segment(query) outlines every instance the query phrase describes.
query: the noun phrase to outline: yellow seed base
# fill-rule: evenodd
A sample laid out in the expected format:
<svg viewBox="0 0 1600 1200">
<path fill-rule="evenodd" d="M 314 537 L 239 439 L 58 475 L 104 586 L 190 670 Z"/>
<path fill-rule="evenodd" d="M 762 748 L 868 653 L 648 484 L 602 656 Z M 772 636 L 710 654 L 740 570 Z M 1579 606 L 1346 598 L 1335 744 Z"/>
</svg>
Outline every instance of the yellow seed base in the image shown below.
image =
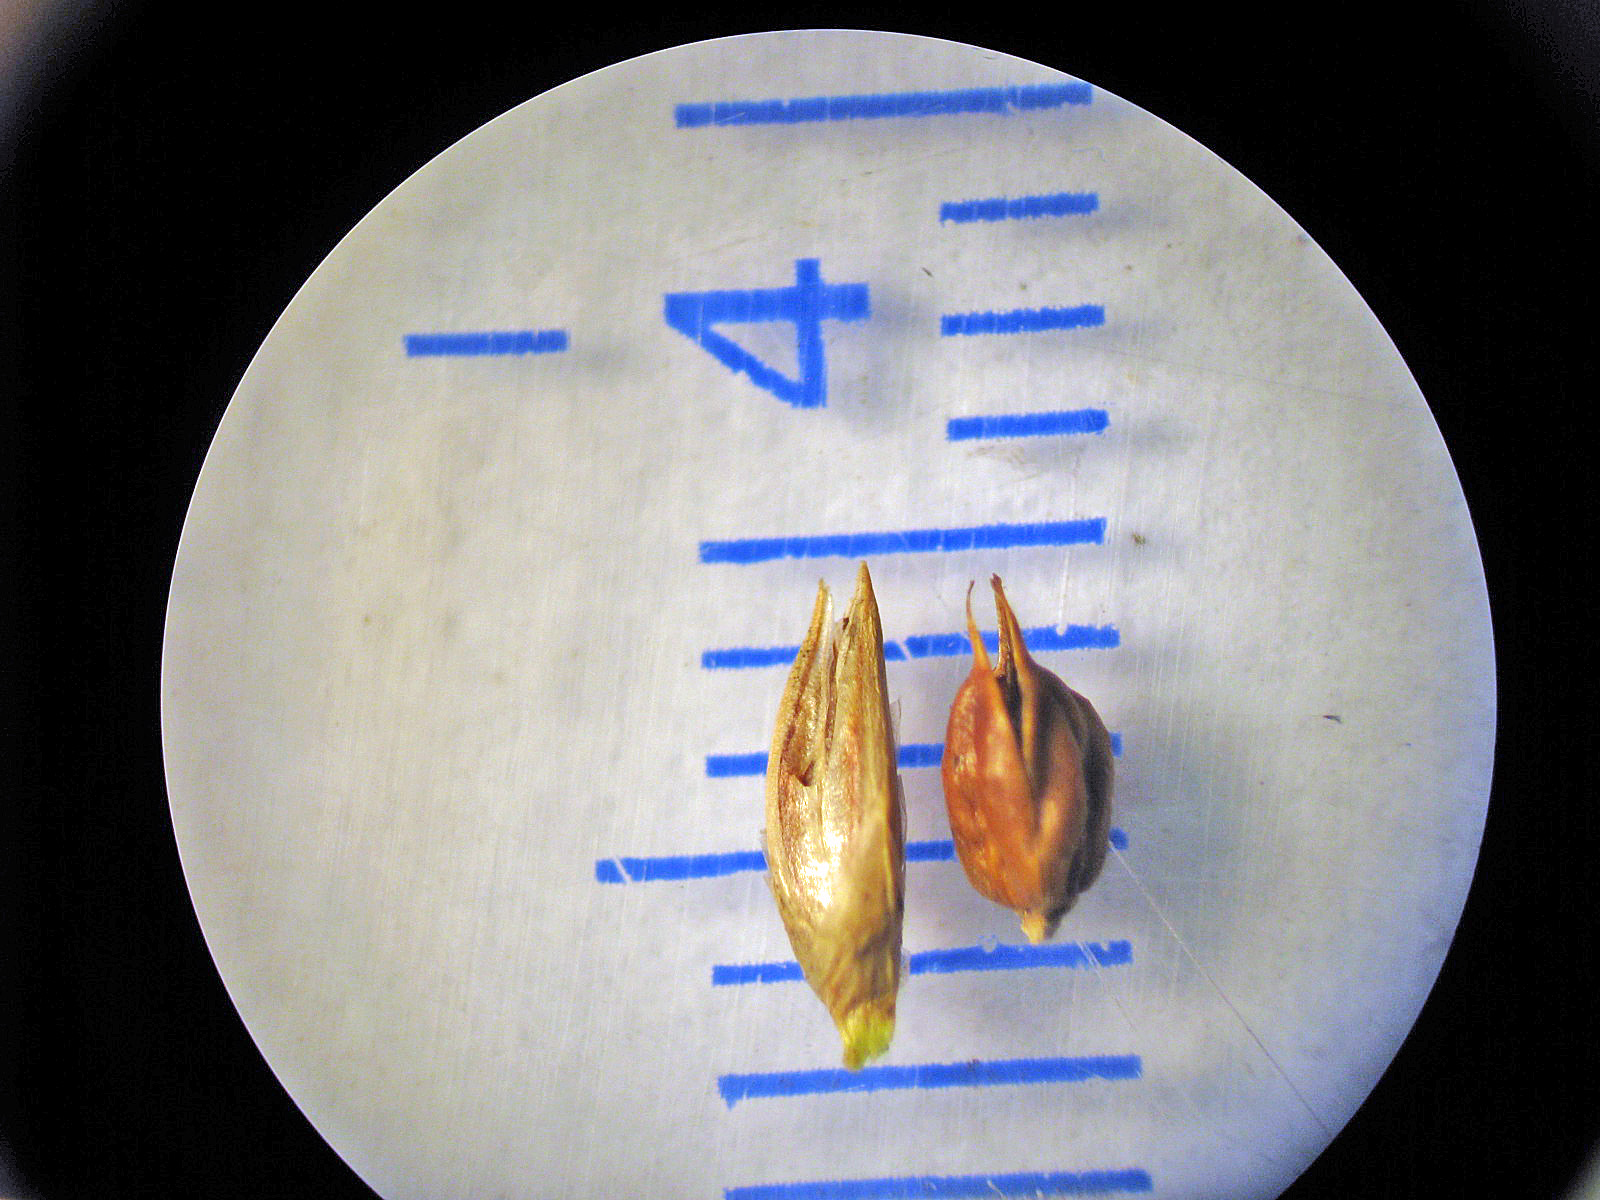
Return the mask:
<svg viewBox="0 0 1600 1200">
<path fill-rule="evenodd" d="M 844 1052 L 844 1065 L 851 1070 L 859 1070 L 863 1065 L 880 1056 L 887 1050 L 892 1040 L 895 1022 L 894 1014 L 862 1006 L 852 1011 L 839 1026 Z"/>
</svg>

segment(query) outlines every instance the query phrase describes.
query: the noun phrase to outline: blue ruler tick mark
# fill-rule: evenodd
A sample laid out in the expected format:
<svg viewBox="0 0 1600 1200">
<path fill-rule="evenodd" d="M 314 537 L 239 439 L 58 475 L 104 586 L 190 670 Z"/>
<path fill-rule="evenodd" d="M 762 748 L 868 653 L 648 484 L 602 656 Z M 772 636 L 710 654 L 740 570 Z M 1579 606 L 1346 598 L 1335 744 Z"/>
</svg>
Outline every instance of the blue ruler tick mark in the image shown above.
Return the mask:
<svg viewBox="0 0 1600 1200">
<path fill-rule="evenodd" d="M 960 89 L 684 103 L 674 107 L 675 124 L 680 128 L 701 128 L 717 126 L 792 124 L 866 119 L 909 118 L 979 114 L 1001 115 L 1087 104 L 1092 101 L 1092 88 L 1079 80 L 1061 83 Z"/>
<path fill-rule="evenodd" d="M 1136 1080 L 1142 1076 L 1142 1062 L 1137 1055 L 1057 1056 L 867 1067 L 859 1070 L 825 1069 L 724 1074 L 717 1079 L 718 1091 L 729 1109 L 744 1100 L 891 1090 L 933 1090 L 946 1088 Z"/>
<path fill-rule="evenodd" d="M 758 850 L 702 854 L 646 857 L 631 856 L 595 861 L 596 881 L 610 883 L 674 881 L 697 878 L 714 878 L 747 871 L 766 871 L 767 865 L 764 853 Z"/>
<path fill-rule="evenodd" d="M 1109 942 L 978 945 L 920 952 L 908 957 L 909 974 L 946 974 L 975 971 L 1059 968 L 1079 969 L 1128 965 L 1133 961 L 1131 943 L 1125 939 Z M 1125 848 L 1128 840 L 1121 830 L 1113 830 L 1111 841 L 1113 846 Z"/>
<path fill-rule="evenodd" d="M 893 553 L 937 552 L 946 553 L 966 550 L 1104 543 L 1106 520 L 1102 518 L 1063 521 L 783 537 L 701 541 L 699 548 L 700 561 L 707 563 L 751 564 L 787 558 L 860 557 Z"/>
<path fill-rule="evenodd" d="M 1048 411 L 953 418 L 947 421 L 947 440 L 954 441 L 1103 433 L 1109 426 L 1109 414 L 1105 409 L 1088 408 L 1073 410 Z"/>
<path fill-rule="evenodd" d="M 722 778 L 765 775 L 769 754 L 765 752 L 750 752 L 738 754 L 719 754 L 707 755 L 705 759 L 705 772 L 708 778 Z"/>
<path fill-rule="evenodd" d="M 1131 965 L 1132 957 L 1131 943 L 1123 939 L 1109 942 L 1053 942 L 1036 945 L 1008 944 L 962 946 L 912 953 L 906 961 L 909 975 L 944 974 L 986 971 L 1042 969 L 1087 969 Z M 712 967 L 712 985 L 716 987 L 801 981 L 803 974 L 796 960 L 770 962 L 717 964 Z"/>
<path fill-rule="evenodd" d="M 1097 193 L 1060 192 L 1016 197 L 998 197 L 941 203 L 940 218 L 942 223 L 998 222 L 1003 220 L 1032 219 L 1091 214 L 1099 209 Z"/>
<path fill-rule="evenodd" d="M 899 745 L 897 752 L 897 765 L 902 768 L 915 768 L 936 767 L 940 765 L 943 755 L 943 743 L 910 743 Z"/>
<path fill-rule="evenodd" d="M 1059 651 L 1083 649 L 1112 649 L 1120 645 L 1120 632 L 1113 626 L 1066 625 L 1059 627 L 1030 627 L 1022 632 L 1029 651 Z M 970 651 L 970 643 L 965 632 L 909 636 L 905 640 L 906 650 L 912 658 L 963 656 Z M 990 653 L 999 653 L 999 641 L 997 633 L 985 631 L 980 635 Z"/>
<path fill-rule="evenodd" d="M 1032 652 L 1087 649 L 1112 649 L 1120 645 L 1120 632 L 1113 626 L 1066 625 L 1058 627 L 1031 627 L 1023 631 L 1025 644 Z M 798 653 L 798 645 L 764 647 L 747 646 L 709 649 L 702 653 L 701 666 L 708 670 L 754 669 L 791 664 Z M 957 657 L 970 653 L 970 643 L 965 632 L 908 636 L 903 642 L 889 641 L 884 644 L 884 659 L 892 662 L 933 657 Z M 998 635 L 992 631 L 984 631 L 981 638 L 991 653 L 998 653 Z"/>
<path fill-rule="evenodd" d="M 1075 329 L 1100 326 L 1105 323 L 1105 309 L 1099 305 L 1083 305 L 1072 307 L 1053 307 L 946 314 L 941 317 L 940 336 L 1004 335 Z"/>
<path fill-rule="evenodd" d="M 1154 1188 L 1150 1174 L 1140 1167 L 1096 1170 L 1017 1172 L 954 1176 L 927 1175 L 773 1183 L 724 1188 L 724 1200 L 942 1200 L 1003 1197 L 1033 1197 L 1051 1195 L 1103 1195 L 1148 1193 Z"/>
<path fill-rule="evenodd" d="M 405 350 L 408 357 L 442 357 L 512 356 L 561 352 L 569 349 L 569 335 L 564 329 L 518 330 L 418 333 L 404 335 Z"/>
<path fill-rule="evenodd" d="M 623 856 L 595 860 L 594 867 L 596 882 L 611 884 L 672 881 L 721 877 L 743 872 L 758 872 L 767 870 L 767 860 L 760 849 L 687 855 Z M 907 862 L 936 862 L 953 861 L 956 857 L 953 843 L 949 838 L 908 842 L 905 847 Z M 1114 849 L 1125 850 L 1128 846 L 1127 834 L 1119 828 L 1112 828 L 1108 842 Z"/>
<path fill-rule="evenodd" d="M 765 775 L 769 753 L 763 751 L 733 754 L 712 754 L 705 757 L 705 771 L 708 778 L 723 778 Z M 915 768 L 938 766 L 942 758 L 943 743 L 909 743 L 899 746 L 897 756 L 898 767 Z M 1123 740 L 1120 732 L 1111 732 L 1110 737 L 1113 755 L 1121 757 L 1123 750 Z"/>
</svg>

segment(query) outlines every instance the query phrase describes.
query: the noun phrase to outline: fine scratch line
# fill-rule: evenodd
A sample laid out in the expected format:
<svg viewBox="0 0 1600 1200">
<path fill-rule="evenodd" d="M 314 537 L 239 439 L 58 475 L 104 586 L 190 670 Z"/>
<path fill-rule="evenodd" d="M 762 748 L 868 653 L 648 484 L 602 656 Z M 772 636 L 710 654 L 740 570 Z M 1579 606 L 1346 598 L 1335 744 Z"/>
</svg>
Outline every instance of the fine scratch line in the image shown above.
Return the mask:
<svg viewBox="0 0 1600 1200">
<path fill-rule="evenodd" d="M 1042 1057 L 868 1067 L 860 1070 L 830 1069 L 729 1074 L 718 1076 L 717 1089 L 729 1109 L 744 1100 L 888 1090 L 932 1090 L 949 1088 L 1084 1082 L 1092 1080 L 1138 1080 L 1143 1072 L 1138 1055 L 1098 1055 L 1070 1057 Z"/>
<path fill-rule="evenodd" d="M 1032 627 L 1023 630 L 1024 641 L 1031 652 L 1089 649 L 1114 649 L 1120 645 L 1120 632 L 1113 626 L 1072 625 Z M 798 655 L 798 645 L 746 646 L 707 649 L 701 656 L 701 668 L 709 670 L 751 669 L 787 665 Z M 885 641 L 884 660 L 893 662 L 934 657 L 958 657 L 970 653 L 970 644 L 966 633 L 911 635 L 902 641 Z M 998 633 L 986 630 L 980 635 L 990 653 L 999 653 Z"/>
<path fill-rule="evenodd" d="M 1005 944 L 964 946 L 917 952 L 907 956 L 907 970 L 910 975 L 937 975 L 984 971 L 1046 969 L 1088 969 L 1130 965 L 1133 957 L 1131 943 L 1125 939 L 1108 942 L 1056 942 L 1041 944 Z M 791 960 L 770 962 L 714 964 L 711 983 L 717 987 L 775 983 L 798 982 L 804 977 L 797 961 Z"/>
<path fill-rule="evenodd" d="M 1128 1168 L 1081 1171 L 1016 1172 L 957 1176 L 908 1176 L 776 1183 L 724 1188 L 724 1200 L 891 1200 L 1012 1197 L 1032 1197 L 1048 1195 L 1108 1195 L 1126 1193 L 1148 1193 L 1154 1188 L 1151 1176 L 1143 1168 Z"/>
<path fill-rule="evenodd" d="M 1082 215 L 1098 211 L 1098 197 L 1096 193 L 1059 192 L 1061 193 L 979 199 L 942 203 L 940 210 L 940 222 L 967 223 Z"/>
<path fill-rule="evenodd" d="M 673 109 L 677 128 L 829 122 L 860 119 L 915 118 L 969 114 L 1009 115 L 1016 112 L 1043 110 L 1091 103 L 1092 89 L 1087 83 L 1073 81 L 1064 83 L 943 90 L 684 103 Z"/>
<path fill-rule="evenodd" d="M 1122 854 L 1117 853 L 1116 858 L 1140 892 L 1152 911 L 1166 928 L 1189 961 L 1212 988 L 1262 1053 L 1318 1127 L 1331 1137 L 1337 1131 L 1327 1125 L 1222 988 L 1205 968 Z"/>
<path fill-rule="evenodd" d="M 698 549 L 701 563 L 751 564 L 787 558 L 862 557 L 894 553 L 939 552 L 1104 543 L 1106 518 L 1095 518 L 1064 521 L 829 534 L 702 541 Z"/>
</svg>

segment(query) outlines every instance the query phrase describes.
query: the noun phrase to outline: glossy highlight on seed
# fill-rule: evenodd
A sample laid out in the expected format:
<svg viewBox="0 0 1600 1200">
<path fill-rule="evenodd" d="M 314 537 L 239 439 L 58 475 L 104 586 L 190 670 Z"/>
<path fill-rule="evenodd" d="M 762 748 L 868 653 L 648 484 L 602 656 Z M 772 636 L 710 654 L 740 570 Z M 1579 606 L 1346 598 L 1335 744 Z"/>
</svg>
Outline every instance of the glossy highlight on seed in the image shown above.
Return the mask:
<svg viewBox="0 0 1600 1200">
<path fill-rule="evenodd" d="M 777 718 L 767 769 L 765 839 L 771 889 L 803 975 L 829 1011 L 841 1035 L 845 1065 L 854 1070 L 886 1051 L 892 1038 L 901 964 L 901 937 L 904 903 L 905 820 L 887 692 L 881 625 L 867 564 L 861 563 L 850 607 L 837 626 L 831 621 L 832 599 L 825 582 L 820 583 L 809 629 L 790 672 Z"/>
<path fill-rule="evenodd" d="M 967 627 L 974 654 L 974 667 L 952 702 L 942 764 L 942 779 L 955 847 L 969 881 L 981 894 L 1017 912 L 1027 939 L 1036 944 L 1050 937 L 1079 894 L 1093 883 L 1102 869 L 1110 830 L 1113 762 L 1109 732 L 1091 703 L 1031 658 L 998 576 L 991 577 L 999 623 L 1000 662 L 993 667 L 972 614 L 970 585 L 967 600 Z"/>
</svg>

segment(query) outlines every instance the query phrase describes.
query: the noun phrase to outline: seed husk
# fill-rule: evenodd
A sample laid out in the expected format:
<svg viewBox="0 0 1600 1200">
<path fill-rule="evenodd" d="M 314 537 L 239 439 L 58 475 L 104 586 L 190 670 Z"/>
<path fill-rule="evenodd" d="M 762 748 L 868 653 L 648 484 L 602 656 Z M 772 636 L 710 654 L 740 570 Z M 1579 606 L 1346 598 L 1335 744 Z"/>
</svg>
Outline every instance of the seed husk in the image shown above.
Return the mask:
<svg viewBox="0 0 1600 1200">
<path fill-rule="evenodd" d="M 904 889 L 904 811 L 888 705 L 880 619 L 867 566 L 861 563 L 851 604 L 838 626 L 831 621 L 832 599 L 825 582 L 820 583 L 809 630 L 792 667 L 779 710 L 767 770 L 765 839 L 771 889 L 803 975 L 831 1014 L 842 1039 L 844 1064 L 854 1070 L 886 1050 L 892 1038 L 900 974 Z"/>
<path fill-rule="evenodd" d="M 1000 662 L 993 668 L 972 614 L 970 585 L 967 600 L 967 627 L 975 664 L 952 704 L 942 762 L 942 778 L 955 847 L 969 881 L 983 895 L 1017 912 L 1030 943 L 1048 939 L 1078 896 L 1097 879 L 1105 858 L 1110 829 L 1113 764 L 1109 733 L 1091 703 L 1031 657 L 998 576 L 991 577 L 999 625 Z"/>
</svg>

